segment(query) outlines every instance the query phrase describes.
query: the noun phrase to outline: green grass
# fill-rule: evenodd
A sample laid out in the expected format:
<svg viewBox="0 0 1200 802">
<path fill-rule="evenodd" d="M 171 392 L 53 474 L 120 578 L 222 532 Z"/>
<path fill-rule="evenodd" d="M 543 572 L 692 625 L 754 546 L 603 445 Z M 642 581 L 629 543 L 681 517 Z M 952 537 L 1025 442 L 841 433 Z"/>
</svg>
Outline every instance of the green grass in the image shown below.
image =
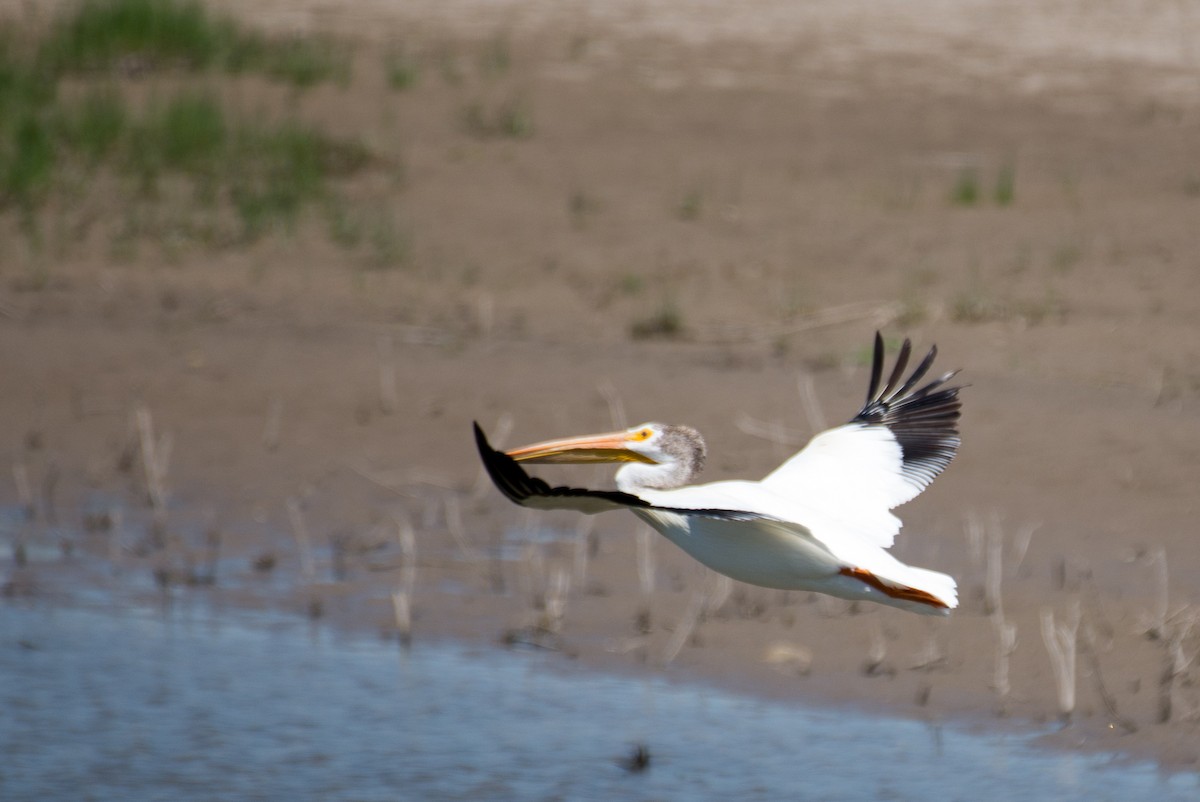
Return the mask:
<svg viewBox="0 0 1200 802">
<path fill-rule="evenodd" d="M 949 200 L 952 205 L 968 207 L 979 205 L 987 200 L 979 169 L 974 166 L 965 166 L 959 172 L 949 195 Z M 1002 207 L 1010 206 L 1015 200 L 1016 180 L 1016 168 L 1010 163 L 1004 163 L 998 169 L 989 199 L 996 205 Z"/>
<path fill-rule="evenodd" d="M 99 177 L 117 179 L 104 183 L 107 205 L 123 209 L 125 223 L 115 235 L 113 251 L 128 255 L 139 239 L 154 237 L 170 251 L 188 241 L 204 245 L 250 241 L 276 229 L 290 230 L 307 208 L 331 209 L 332 182 L 361 170 L 371 158 L 359 142 L 330 138 L 316 127 L 296 121 L 268 122 L 259 113 L 239 114 L 212 93 L 173 77 L 170 90 L 135 105 L 121 91 L 119 79 L 131 70 L 166 69 L 189 72 L 204 69 L 253 70 L 300 88 L 349 72 L 344 52 L 325 39 L 274 40 L 244 32 L 227 19 L 213 17 L 197 3 L 180 0 L 87 0 L 51 25 L 40 39 L 12 23 L 0 27 L 0 215 L 15 208 L 32 245 L 43 240 L 40 212 L 53 201 L 57 212 L 49 227 L 55 232 L 66 225 L 64 215 Z M 70 75 L 71 92 L 59 92 L 59 85 Z M 341 233 L 338 242 L 362 240 Z"/>
<path fill-rule="evenodd" d="M 531 108 L 522 98 L 513 98 L 502 104 L 497 113 L 496 128 L 501 136 L 512 139 L 523 139 L 531 137 L 534 132 L 534 125 Z"/>
<path fill-rule="evenodd" d="M 648 316 L 633 322 L 630 327 L 630 335 L 634 340 L 651 339 L 679 339 L 685 334 L 685 327 L 682 313 L 674 302 L 665 299 L 656 311 Z"/>
<path fill-rule="evenodd" d="M 52 131 L 49 124 L 37 115 L 30 114 L 22 117 L 13 127 L 11 144 L 7 159 L 0 174 L 0 198 L 17 203 L 26 213 L 44 197 L 50 186 L 56 165 L 56 155 Z"/>
<path fill-rule="evenodd" d="M 976 169 L 968 166 L 960 171 L 950 196 L 951 203 L 960 206 L 973 206 L 977 204 L 980 198 L 979 178 Z"/>
<path fill-rule="evenodd" d="M 617 285 L 621 293 L 627 296 L 634 296 L 640 294 L 645 286 L 645 281 L 640 275 L 633 273 L 625 273 L 620 278 Z"/>
<path fill-rule="evenodd" d="M 511 45 L 507 36 L 503 34 L 497 34 L 487 41 L 479 58 L 479 66 L 480 74 L 487 78 L 493 78 L 500 77 L 508 73 L 512 65 Z"/>
<path fill-rule="evenodd" d="M 304 209 L 329 199 L 328 178 L 354 173 L 367 163 L 369 156 L 362 146 L 330 139 L 315 129 L 293 122 L 272 127 L 243 125 L 221 157 L 227 166 L 226 180 L 233 201 L 243 223 L 243 237 L 253 239 L 278 225 L 290 230 Z"/>
<path fill-rule="evenodd" d="M 239 35 L 230 21 L 212 19 L 198 3 L 160 0 L 86 0 L 73 15 L 61 17 L 41 46 L 38 60 L 44 67 L 57 72 L 101 71 L 112 68 L 119 60 L 136 57 L 153 66 L 178 66 L 193 69 L 209 66 L 239 48 Z"/>
<path fill-rule="evenodd" d="M 330 197 L 329 179 L 355 172 L 366 164 L 369 156 L 360 145 L 333 140 L 311 127 L 292 121 L 272 125 L 245 119 L 231 120 L 215 97 L 202 94 L 181 94 L 131 125 L 125 143 L 125 149 L 116 169 L 137 178 L 143 197 L 156 198 L 163 180 L 182 179 L 191 183 L 196 199 L 206 203 L 227 203 L 235 212 L 241 228 L 232 238 L 249 242 L 276 228 L 291 230 L 306 207 L 323 205 Z"/>
<path fill-rule="evenodd" d="M 47 189 L 57 161 L 53 145 L 54 116 L 50 111 L 56 96 L 56 85 L 45 78 L 36 68 L 22 59 L 14 36 L 9 31 L 0 41 L 0 206 L 17 204 L 27 211 Z"/>
<path fill-rule="evenodd" d="M 390 88 L 397 91 L 407 90 L 415 86 L 420 76 L 420 66 L 417 60 L 406 52 L 404 48 L 397 45 L 389 49 L 384 56 L 384 73 Z"/>
<path fill-rule="evenodd" d="M 95 163 L 111 154 L 130 126 L 129 113 L 119 93 L 113 89 L 89 92 L 78 105 L 65 112 L 63 134 L 69 146 L 77 150 L 90 162 Z"/>
<path fill-rule="evenodd" d="M 172 69 L 197 70 L 216 68 L 232 72 L 253 71 L 303 87 L 348 75 L 349 53 L 326 38 L 268 38 L 242 29 L 230 19 L 211 14 L 195 0 L 85 0 L 73 13 L 60 17 L 39 47 L 37 61 L 40 68 L 53 74 L 89 73 Z"/>
<path fill-rule="evenodd" d="M 256 47 L 256 57 L 246 59 L 245 64 L 234 65 L 240 68 L 260 72 L 272 78 L 304 89 L 326 81 L 334 81 L 345 85 L 350 79 L 350 55 L 345 48 L 327 39 L 294 38 L 282 40 L 260 40 Z"/>
<path fill-rule="evenodd" d="M 999 168 L 993 193 L 993 199 L 997 206 L 1009 206 L 1015 201 L 1015 194 L 1016 170 L 1013 165 L 1006 163 Z"/>
<path fill-rule="evenodd" d="M 504 101 L 493 110 L 489 110 L 480 102 L 469 103 L 463 110 L 462 117 L 463 127 L 467 133 L 479 139 L 505 138 L 510 139 L 526 139 L 533 136 L 535 128 L 531 108 L 521 97 L 513 97 Z"/>
<path fill-rule="evenodd" d="M 702 215 L 704 204 L 704 200 L 702 192 L 696 188 L 687 192 L 681 200 L 676 209 L 677 218 L 684 221 L 694 221 L 699 219 Z"/>
<path fill-rule="evenodd" d="M 222 106 L 213 96 L 203 93 L 184 93 L 173 98 L 160 110 L 152 111 L 136 129 L 131 155 L 154 160 L 164 169 L 194 174 L 208 174 L 218 167 L 217 160 L 224 155 L 229 135 L 228 126 Z"/>
</svg>

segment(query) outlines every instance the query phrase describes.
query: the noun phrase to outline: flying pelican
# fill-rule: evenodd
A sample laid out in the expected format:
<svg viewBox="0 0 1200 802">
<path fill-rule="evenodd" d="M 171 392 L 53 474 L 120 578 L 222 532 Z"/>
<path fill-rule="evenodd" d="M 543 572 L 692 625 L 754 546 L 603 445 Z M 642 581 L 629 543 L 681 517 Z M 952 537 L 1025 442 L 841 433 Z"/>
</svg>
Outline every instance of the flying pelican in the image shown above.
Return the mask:
<svg viewBox="0 0 1200 802">
<path fill-rule="evenodd" d="M 514 503 L 537 509 L 568 509 L 590 514 L 624 508 L 632 512 L 704 565 L 734 579 L 768 588 L 810 590 L 850 600 L 868 600 L 919 613 L 946 614 L 957 605 L 956 580 L 945 574 L 904 564 L 888 552 L 902 523 L 890 510 L 914 498 L 949 464 L 961 442 L 956 424 L 960 415 L 959 386 L 944 386 L 958 371 L 949 372 L 917 388 L 937 355 L 936 345 L 904 381 L 912 345 L 906 338 L 887 381 L 882 383 L 885 344 L 877 331 L 870 385 L 864 406 L 848 423 L 822 432 L 761 481 L 724 481 L 688 486 L 704 466 L 706 446 L 699 432 L 688 426 L 647 423 L 622 431 L 541 442 L 503 453 L 492 448 L 476 422 L 475 435 L 481 458 L 496 487 Z M 518 463 L 625 463 L 616 473 L 616 491 L 555 487 L 527 473 Z"/>
</svg>

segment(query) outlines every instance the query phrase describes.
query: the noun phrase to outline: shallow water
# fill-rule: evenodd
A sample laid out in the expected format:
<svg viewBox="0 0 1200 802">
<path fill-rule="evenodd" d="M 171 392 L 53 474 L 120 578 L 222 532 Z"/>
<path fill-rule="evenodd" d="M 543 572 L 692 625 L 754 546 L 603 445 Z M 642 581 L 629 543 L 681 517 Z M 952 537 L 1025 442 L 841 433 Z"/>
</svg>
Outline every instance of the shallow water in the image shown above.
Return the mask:
<svg viewBox="0 0 1200 802">
<path fill-rule="evenodd" d="M 0 798 L 7 800 L 287 799 L 291 800 L 616 799 L 871 799 L 1008 800 L 1019 797 L 1103 800 L 1198 798 L 1196 774 L 1162 775 L 1152 765 L 1108 765 L 1103 757 L 1038 751 L 1016 735 L 979 736 L 914 722 L 841 711 L 815 711 L 699 687 L 602 675 L 563 665 L 562 657 L 423 643 L 407 653 L 388 641 L 329 633 L 295 620 L 179 606 L 165 610 L 4 605 L 0 607 Z M 636 742 L 647 745 L 652 760 L 647 771 L 631 774 L 617 764 Z"/>
</svg>

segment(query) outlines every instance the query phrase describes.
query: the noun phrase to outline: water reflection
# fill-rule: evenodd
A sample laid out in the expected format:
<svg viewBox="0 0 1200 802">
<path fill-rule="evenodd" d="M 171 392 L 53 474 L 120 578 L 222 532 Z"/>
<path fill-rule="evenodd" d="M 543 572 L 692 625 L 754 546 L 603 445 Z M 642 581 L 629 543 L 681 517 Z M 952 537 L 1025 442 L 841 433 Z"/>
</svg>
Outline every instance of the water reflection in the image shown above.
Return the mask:
<svg viewBox="0 0 1200 802">
<path fill-rule="evenodd" d="M 231 617 L 183 605 L 168 611 L 86 609 L 0 605 L 0 755 L 0 799 L 261 799 L 318 800 L 475 799 L 970 799 L 1195 799 L 1197 775 L 1161 776 L 1150 765 L 1111 766 L 1091 755 L 1035 752 L 1017 735 L 981 737 L 948 730 L 943 735 L 921 723 L 835 711 L 813 711 L 705 688 L 599 675 L 533 655 L 428 643 L 406 654 L 391 643 L 334 634 L 275 616 Z M 650 766 L 633 774 L 620 766 L 635 744 L 648 746 Z"/>
</svg>

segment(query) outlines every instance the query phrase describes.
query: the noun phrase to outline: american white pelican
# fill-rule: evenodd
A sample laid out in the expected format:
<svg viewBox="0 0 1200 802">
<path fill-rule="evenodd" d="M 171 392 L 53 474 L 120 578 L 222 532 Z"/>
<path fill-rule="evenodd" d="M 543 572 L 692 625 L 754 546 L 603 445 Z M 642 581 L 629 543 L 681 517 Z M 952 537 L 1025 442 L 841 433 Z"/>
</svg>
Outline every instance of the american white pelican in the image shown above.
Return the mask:
<svg viewBox="0 0 1200 802">
<path fill-rule="evenodd" d="M 627 508 L 701 563 L 734 579 L 770 588 L 811 590 L 850 600 L 864 599 L 920 613 L 946 614 L 957 605 L 956 580 L 945 574 L 904 564 L 887 552 L 902 524 L 889 510 L 914 498 L 949 464 L 961 441 L 956 427 L 960 413 L 959 386 L 944 386 L 957 372 L 947 373 L 917 388 L 936 356 L 936 346 L 904 381 L 912 343 L 905 339 L 888 380 L 881 384 L 884 355 L 883 338 L 876 332 L 871 380 L 865 405 L 847 424 L 824 431 L 760 482 L 726 481 L 686 486 L 703 468 L 707 449 L 699 432 L 688 426 L 647 423 L 623 431 L 542 442 L 502 453 L 491 448 L 477 423 L 474 430 L 481 457 L 495 485 L 514 503 L 538 509 L 569 509 L 588 513 Z M 518 463 L 626 463 L 616 473 L 617 491 L 555 487 L 526 473 Z"/>
</svg>

